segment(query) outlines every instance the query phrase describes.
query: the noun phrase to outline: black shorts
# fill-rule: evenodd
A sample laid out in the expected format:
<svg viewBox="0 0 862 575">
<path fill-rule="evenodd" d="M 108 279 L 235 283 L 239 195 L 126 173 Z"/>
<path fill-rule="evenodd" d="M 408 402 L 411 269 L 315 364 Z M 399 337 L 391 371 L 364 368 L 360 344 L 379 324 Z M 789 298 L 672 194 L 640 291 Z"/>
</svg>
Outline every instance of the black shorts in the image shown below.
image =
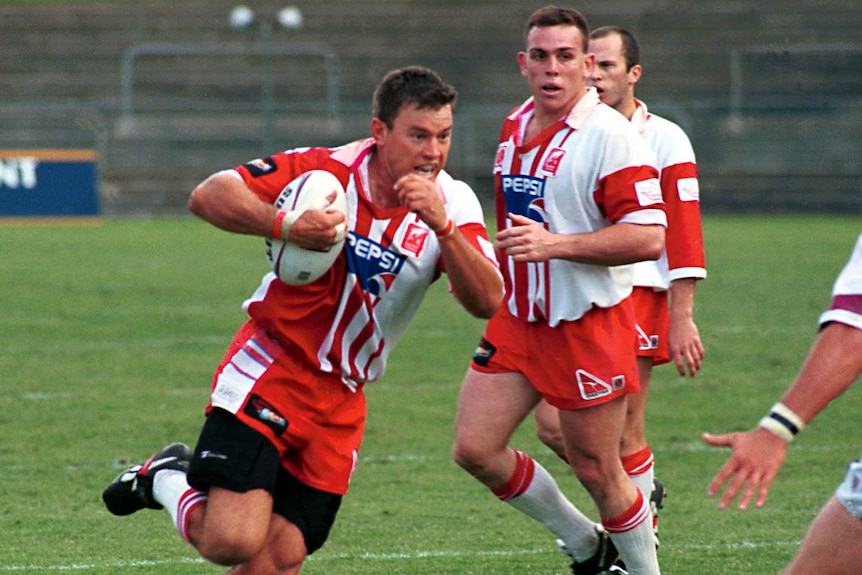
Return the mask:
<svg viewBox="0 0 862 575">
<path fill-rule="evenodd" d="M 265 436 L 244 424 L 230 413 L 220 409 L 214 409 L 207 418 L 198 441 L 188 475 L 189 485 L 201 491 L 206 491 L 213 486 L 240 493 L 262 488 L 273 496 L 273 512 L 279 514 L 298 527 L 302 534 L 309 555 L 321 547 L 326 540 L 333 525 L 342 499 L 341 495 L 325 492 L 303 484 L 281 465 L 278 451 Z"/>
</svg>

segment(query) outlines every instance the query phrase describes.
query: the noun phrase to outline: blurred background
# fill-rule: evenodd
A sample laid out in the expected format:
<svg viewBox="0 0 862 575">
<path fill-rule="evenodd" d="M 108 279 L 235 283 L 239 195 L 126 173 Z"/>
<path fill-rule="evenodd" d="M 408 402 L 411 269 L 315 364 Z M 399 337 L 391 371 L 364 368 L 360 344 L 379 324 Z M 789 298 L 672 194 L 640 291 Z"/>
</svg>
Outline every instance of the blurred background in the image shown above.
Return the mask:
<svg viewBox="0 0 862 575">
<path fill-rule="evenodd" d="M 207 174 L 283 149 L 311 145 L 337 145 L 368 135 L 372 91 L 386 71 L 412 63 L 432 67 L 460 91 L 449 171 L 470 183 L 484 200 L 492 197 L 491 167 L 502 117 L 529 95 L 514 58 L 523 45 L 523 24 L 543 2 L 469 0 L 283 0 L 0 2 L 0 150 L 91 149 L 98 153 L 98 192 L 103 215 L 183 214 L 189 192 Z M 636 93 L 653 111 L 677 122 L 688 132 L 698 157 L 704 213 L 776 213 L 783 212 L 862 213 L 862 12 L 858 0 L 679 0 L 669 1 L 601 0 L 569 4 L 584 13 L 593 28 L 613 24 L 628 28 L 640 39 L 644 72 Z"/>
</svg>

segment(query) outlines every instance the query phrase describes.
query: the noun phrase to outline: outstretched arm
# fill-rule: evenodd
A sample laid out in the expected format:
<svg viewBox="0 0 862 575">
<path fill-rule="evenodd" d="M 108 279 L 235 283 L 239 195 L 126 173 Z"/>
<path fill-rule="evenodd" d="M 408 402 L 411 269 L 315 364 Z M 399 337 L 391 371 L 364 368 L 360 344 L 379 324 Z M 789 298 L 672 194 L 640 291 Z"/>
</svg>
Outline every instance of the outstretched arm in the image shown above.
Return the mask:
<svg viewBox="0 0 862 575">
<path fill-rule="evenodd" d="M 807 424 L 834 399 L 840 396 L 855 381 L 862 371 L 862 330 L 845 324 L 833 322 L 827 325 L 820 333 L 793 384 L 780 400 L 782 404 Z M 772 482 L 783 464 L 789 442 L 762 426 L 751 431 L 721 435 L 702 434 L 704 441 L 713 446 L 730 447 L 732 451 L 730 458 L 718 472 L 708 487 L 708 495 L 713 496 L 727 483 L 726 489 L 719 502 L 719 508 L 726 508 L 741 491 L 738 508 L 744 511 L 756 493 L 756 507 L 762 507 L 765 503 Z"/>
</svg>

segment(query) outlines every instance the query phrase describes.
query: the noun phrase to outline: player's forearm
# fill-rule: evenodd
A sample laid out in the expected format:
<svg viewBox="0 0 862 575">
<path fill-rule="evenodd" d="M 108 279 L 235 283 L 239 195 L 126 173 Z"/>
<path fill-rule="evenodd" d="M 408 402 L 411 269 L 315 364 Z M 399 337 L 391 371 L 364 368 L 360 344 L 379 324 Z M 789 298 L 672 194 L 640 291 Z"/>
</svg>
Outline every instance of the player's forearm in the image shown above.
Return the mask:
<svg viewBox="0 0 862 575">
<path fill-rule="evenodd" d="M 664 250 L 664 228 L 659 225 L 616 224 L 595 232 L 560 236 L 556 257 L 582 263 L 607 266 L 623 265 L 641 261 L 658 259 Z"/>
<path fill-rule="evenodd" d="M 781 402 L 800 417 L 805 423 L 809 422 L 833 400 L 841 395 L 862 374 L 862 330 L 843 324 L 834 322 L 827 325 L 820 333 L 798 374 L 794 383 L 782 398 Z"/>
<path fill-rule="evenodd" d="M 278 209 L 272 205 L 262 201 L 248 189 L 239 177 L 233 171 L 224 171 L 212 175 L 196 187 L 189 200 L 189 210 L 214 226 L 230 232 L 268 237 L 272 234 L 273 224 Z"/>
<path fill-rule="evenodd" d="M 440 240 L 442 255 L 450 285 L 455 297 L 468 312 L 477 317 L 488 318 L 494 314 L 501 303 L 503 295 L 502 277 L 498 269 L 465 238 L 457 229 L 454 233 Z"/>
<path fill-rule="evenodd" d="M 697 280 L 693 278 L 683 278 L 671 281 L 670 290 L 670 297 L 669 312 L 672 319 L 690 319 L 693 315 L 693 309 L 695 289 Z"/>
</svg>

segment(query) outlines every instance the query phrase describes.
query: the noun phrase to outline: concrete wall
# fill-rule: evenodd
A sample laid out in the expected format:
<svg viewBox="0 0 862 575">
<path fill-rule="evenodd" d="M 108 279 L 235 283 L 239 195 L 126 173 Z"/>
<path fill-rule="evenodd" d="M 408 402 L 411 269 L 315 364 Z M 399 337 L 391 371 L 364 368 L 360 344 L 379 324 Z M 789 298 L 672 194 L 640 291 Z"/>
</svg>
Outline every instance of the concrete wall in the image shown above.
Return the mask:
<svg viewBox="0 0 862 575">
<path fill-rule="evenodd" d="M 182 213 L 190 188 L 209 173 L 288 146 L 340 143 L 367 134 L 371 92 L 384 72 L 409 63 L 431 66 L 460 90 L 451 172 L 471 182 L 481 194 L 489 195 L 489 169 L 501 116 L 528 95 L 515 63 L 525 19 L 540 3 L 519 1 L 295 0 L 305 18 L 301 30 L 288 30 L 273 26 L 268 40 L 264 31 L 236 31 L 228 26 L 228 14 L 236 2 L 192 0 L 0 4 L 0 148 L 90 147 L 99 150 L 104 210 L 109 213 Z M 641 40 L 645 73 L 637 92 L 654 111 L 674 119 L 688 131 L 699 158 L 705 211 L 763 211 L 812 210 L 862 213 L 862 156 L 860 152 L 862 88 L 862 10 L 850 0 L 742 2 L 701 0 L 663 1 L 606 0 L 577 3 L 593 27 L 616 23 L 631 29 Z M 268 25 L 287 2 L 245 0 Z M 268 63 L 259 51 L 266 45 L 282 51 Z M 271 102 L 261 95 L 266 78 L 271 78 Z M 330 61 L 311 53 L 307 51 L 330 54 Z"/>
</svg>

